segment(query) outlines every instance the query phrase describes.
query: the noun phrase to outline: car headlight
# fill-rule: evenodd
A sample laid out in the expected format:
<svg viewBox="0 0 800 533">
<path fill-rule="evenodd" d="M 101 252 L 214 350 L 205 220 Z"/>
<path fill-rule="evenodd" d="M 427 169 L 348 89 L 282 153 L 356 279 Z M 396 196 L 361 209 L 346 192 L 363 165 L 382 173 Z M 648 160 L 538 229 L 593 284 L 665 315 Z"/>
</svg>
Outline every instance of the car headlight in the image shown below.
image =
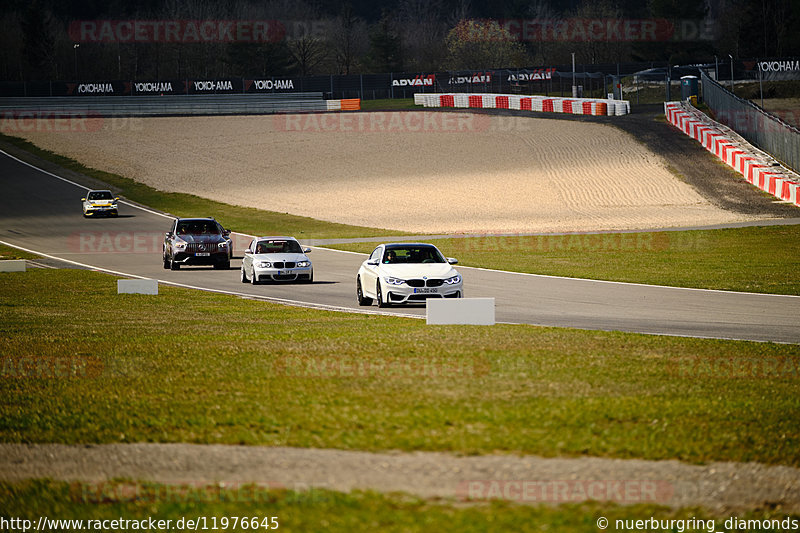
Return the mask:
<svg viewBox="0 0 800 533">
<path fill-rule="evenodd" d="M 301 261 L 297 262 L 296 266 L 302 268 L 310 267 L 311 266 L 311 262 L 309 261 Z"/>
<path fill-rule="evenodd" d="M 273 265 L 269 262 L 265 261 L 261 261 L 257 263 L 257 266 L 260 268 L 269 268 Z"/>
<path fill-rule="evenodd" d="M 218 243 L 218 248 L 223 249 L 227 247 L 227 242 L 222 242 Z"/>
<path fill-rule="evenodd" d="M 405 283 L 405 280 L 397 278 L 391 277 L 386 277 L 384 278 L 387 283 L 391 285 L 401 285 Z"/>
<path fill-rule="evenodd" d="M 444 283 L 452 285 L 457 284 L 461 282 L 461 278 L 460 274 L 455 276 L 451 277 L 444 280 Z"/>
<path fill-rule="evenodd" d="M 182 250 L 186 248 L 187 243 L 183 241 L 177 241 L 174 243 L 174 247 L 177 249 Z"/>
</svg>

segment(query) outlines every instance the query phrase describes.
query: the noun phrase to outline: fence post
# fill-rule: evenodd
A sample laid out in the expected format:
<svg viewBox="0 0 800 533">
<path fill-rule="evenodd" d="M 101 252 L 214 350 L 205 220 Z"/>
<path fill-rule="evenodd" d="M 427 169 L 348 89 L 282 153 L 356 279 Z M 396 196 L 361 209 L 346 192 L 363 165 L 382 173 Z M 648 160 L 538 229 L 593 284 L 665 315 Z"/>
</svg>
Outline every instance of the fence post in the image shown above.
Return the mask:
<svg viewBox="0 0 800 533">
<path fill-rule="evenodd" d="M 664 101 L 671 101 L 671 67 L 667 66 L 666 81 L 666 100 Z"/>
</svg>

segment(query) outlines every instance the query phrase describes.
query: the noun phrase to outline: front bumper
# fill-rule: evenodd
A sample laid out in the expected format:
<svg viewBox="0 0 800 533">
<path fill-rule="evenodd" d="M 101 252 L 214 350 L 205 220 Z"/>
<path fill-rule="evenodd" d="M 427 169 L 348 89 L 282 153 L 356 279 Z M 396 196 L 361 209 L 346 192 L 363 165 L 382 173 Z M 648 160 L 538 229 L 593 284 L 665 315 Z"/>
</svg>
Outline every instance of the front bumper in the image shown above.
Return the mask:
<svg viewBox="0 0 800 533">
<path fill-rule="evenodd" d="M 463 298 L 463 283 L 453 285 L 444 285 L 437 287 L 427 288 L 429 287 L 417 288 L 411 287 L 407 285 L 391 285 L 383 284 L 384 290 L 388 302 L 393 304 L 416 303 L 422 303 L 431 298 Z"/>
<path fill-rule="evenodd" d="M 273 268 L 264 268 L 254 267 L 254 274 L 256 282 L 277 281 L 306 281 L 312 279 L 313 271 L 313 267 L 299 267 L 279 269 Z"/>
<path fill-rule="evenodd" d="M 95 214 L 117 214 L 118 210 L 117 206 L 111 205 L 103 206 L 101 205 L 85 206 L 84 209 L 84 213 L 88 215 Z"/>
<path fill-rule="evenodd" d="M 174 261 L 183 265 L 211 265 L 225 263 L 229 262 L 229 256 L 227 250 L 219 252 L 209 253 L 206 255 L 197 255 L 196 253 L 188 252 L 176 252 L 174 255 Z"/>
</svg>

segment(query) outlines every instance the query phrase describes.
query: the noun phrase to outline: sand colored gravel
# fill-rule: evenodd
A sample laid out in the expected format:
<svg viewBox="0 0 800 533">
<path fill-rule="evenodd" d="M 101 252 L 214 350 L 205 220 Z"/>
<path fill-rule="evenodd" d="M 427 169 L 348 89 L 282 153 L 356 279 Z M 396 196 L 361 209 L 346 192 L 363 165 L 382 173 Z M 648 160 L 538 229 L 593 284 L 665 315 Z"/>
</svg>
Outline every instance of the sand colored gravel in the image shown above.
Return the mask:
<svg viewBox="0 0 800 533">
<path fill-rule="evenodd" d="M 425 498 L 444 498 L 455 502 L 467 499 L 505 499 L 518 504 L 576 504 L 591 498 L 623 504 L 652 504 L 678 508 L 703 507 L 716 513 L 731 513 L 753 509 L 776 508 L 782 513 L 797 513 L 800 509 L 800 470 L 792 467 L 751 463 L 715 463 L 692 465 L 673 460 L 661 461 L 591 457 L 567 458 L 545 458 L 534 456 L 492 455 L 459 457 L 451 454 L 434 452 L 380 453 L 326 449 L 196 444 L 176 443 L 172 444 L 148 443 L 91 445 L 26 444 L 0 443 L 0 479 L 11 481 L 42 478 L 97 483 L 116 478 L 182 485 L 235 484 L 258 483 L 267 486 L 301 490 L 320 488 L 339 491 L 368 490 L 391 493 L 402 492 Z"/>
<path fill-rule="evenodd" d="M 4 123 L 6 133 L 23 136 L 41 147 L 76 159 L 88 166 L 130 177 L 165 191 L 187 192 L 230 203 L 351 224 L 418 232 L 539 232 L 652 228 L 728 223 L 755 219 L 717 208 L 667 170 L 665 161 L 625 133 L 604 124 L 524 117 L 422 112 L 260 116 L 108 119 L 90 124 L 86 132 L 81 124 L 51 132 L 45 123 L 21 132 Z"/>
</svg>

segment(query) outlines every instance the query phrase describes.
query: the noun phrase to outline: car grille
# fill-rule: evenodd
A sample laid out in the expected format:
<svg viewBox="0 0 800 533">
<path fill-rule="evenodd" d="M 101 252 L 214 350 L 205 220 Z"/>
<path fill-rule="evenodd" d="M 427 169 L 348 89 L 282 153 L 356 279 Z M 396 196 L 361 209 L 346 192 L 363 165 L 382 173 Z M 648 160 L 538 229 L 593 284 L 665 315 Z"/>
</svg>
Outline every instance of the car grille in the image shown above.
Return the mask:
<svg viewBox="0 0 800 533">
<path fill-rule="evenodd" d="M 405 282 L 411 287 L 438 287 L 443 284 L 443 280 L 439 279 L 430 279 L 426 280 L 418 279 L 412 279 Z"/>
<path fill-rule="evenodd" d="M 273 262 L 272 264 L 274 269 L 275 268 L 279 269 L 288 268 L 295 268 L 296 264 L 295 262 Z"/>
<path fill-rule="evenodd" d="M 217 243 L 187 243 L 186 251 L 190 253 L 205 252 L 216 252 L 218 248 Z"/>
</svg>

